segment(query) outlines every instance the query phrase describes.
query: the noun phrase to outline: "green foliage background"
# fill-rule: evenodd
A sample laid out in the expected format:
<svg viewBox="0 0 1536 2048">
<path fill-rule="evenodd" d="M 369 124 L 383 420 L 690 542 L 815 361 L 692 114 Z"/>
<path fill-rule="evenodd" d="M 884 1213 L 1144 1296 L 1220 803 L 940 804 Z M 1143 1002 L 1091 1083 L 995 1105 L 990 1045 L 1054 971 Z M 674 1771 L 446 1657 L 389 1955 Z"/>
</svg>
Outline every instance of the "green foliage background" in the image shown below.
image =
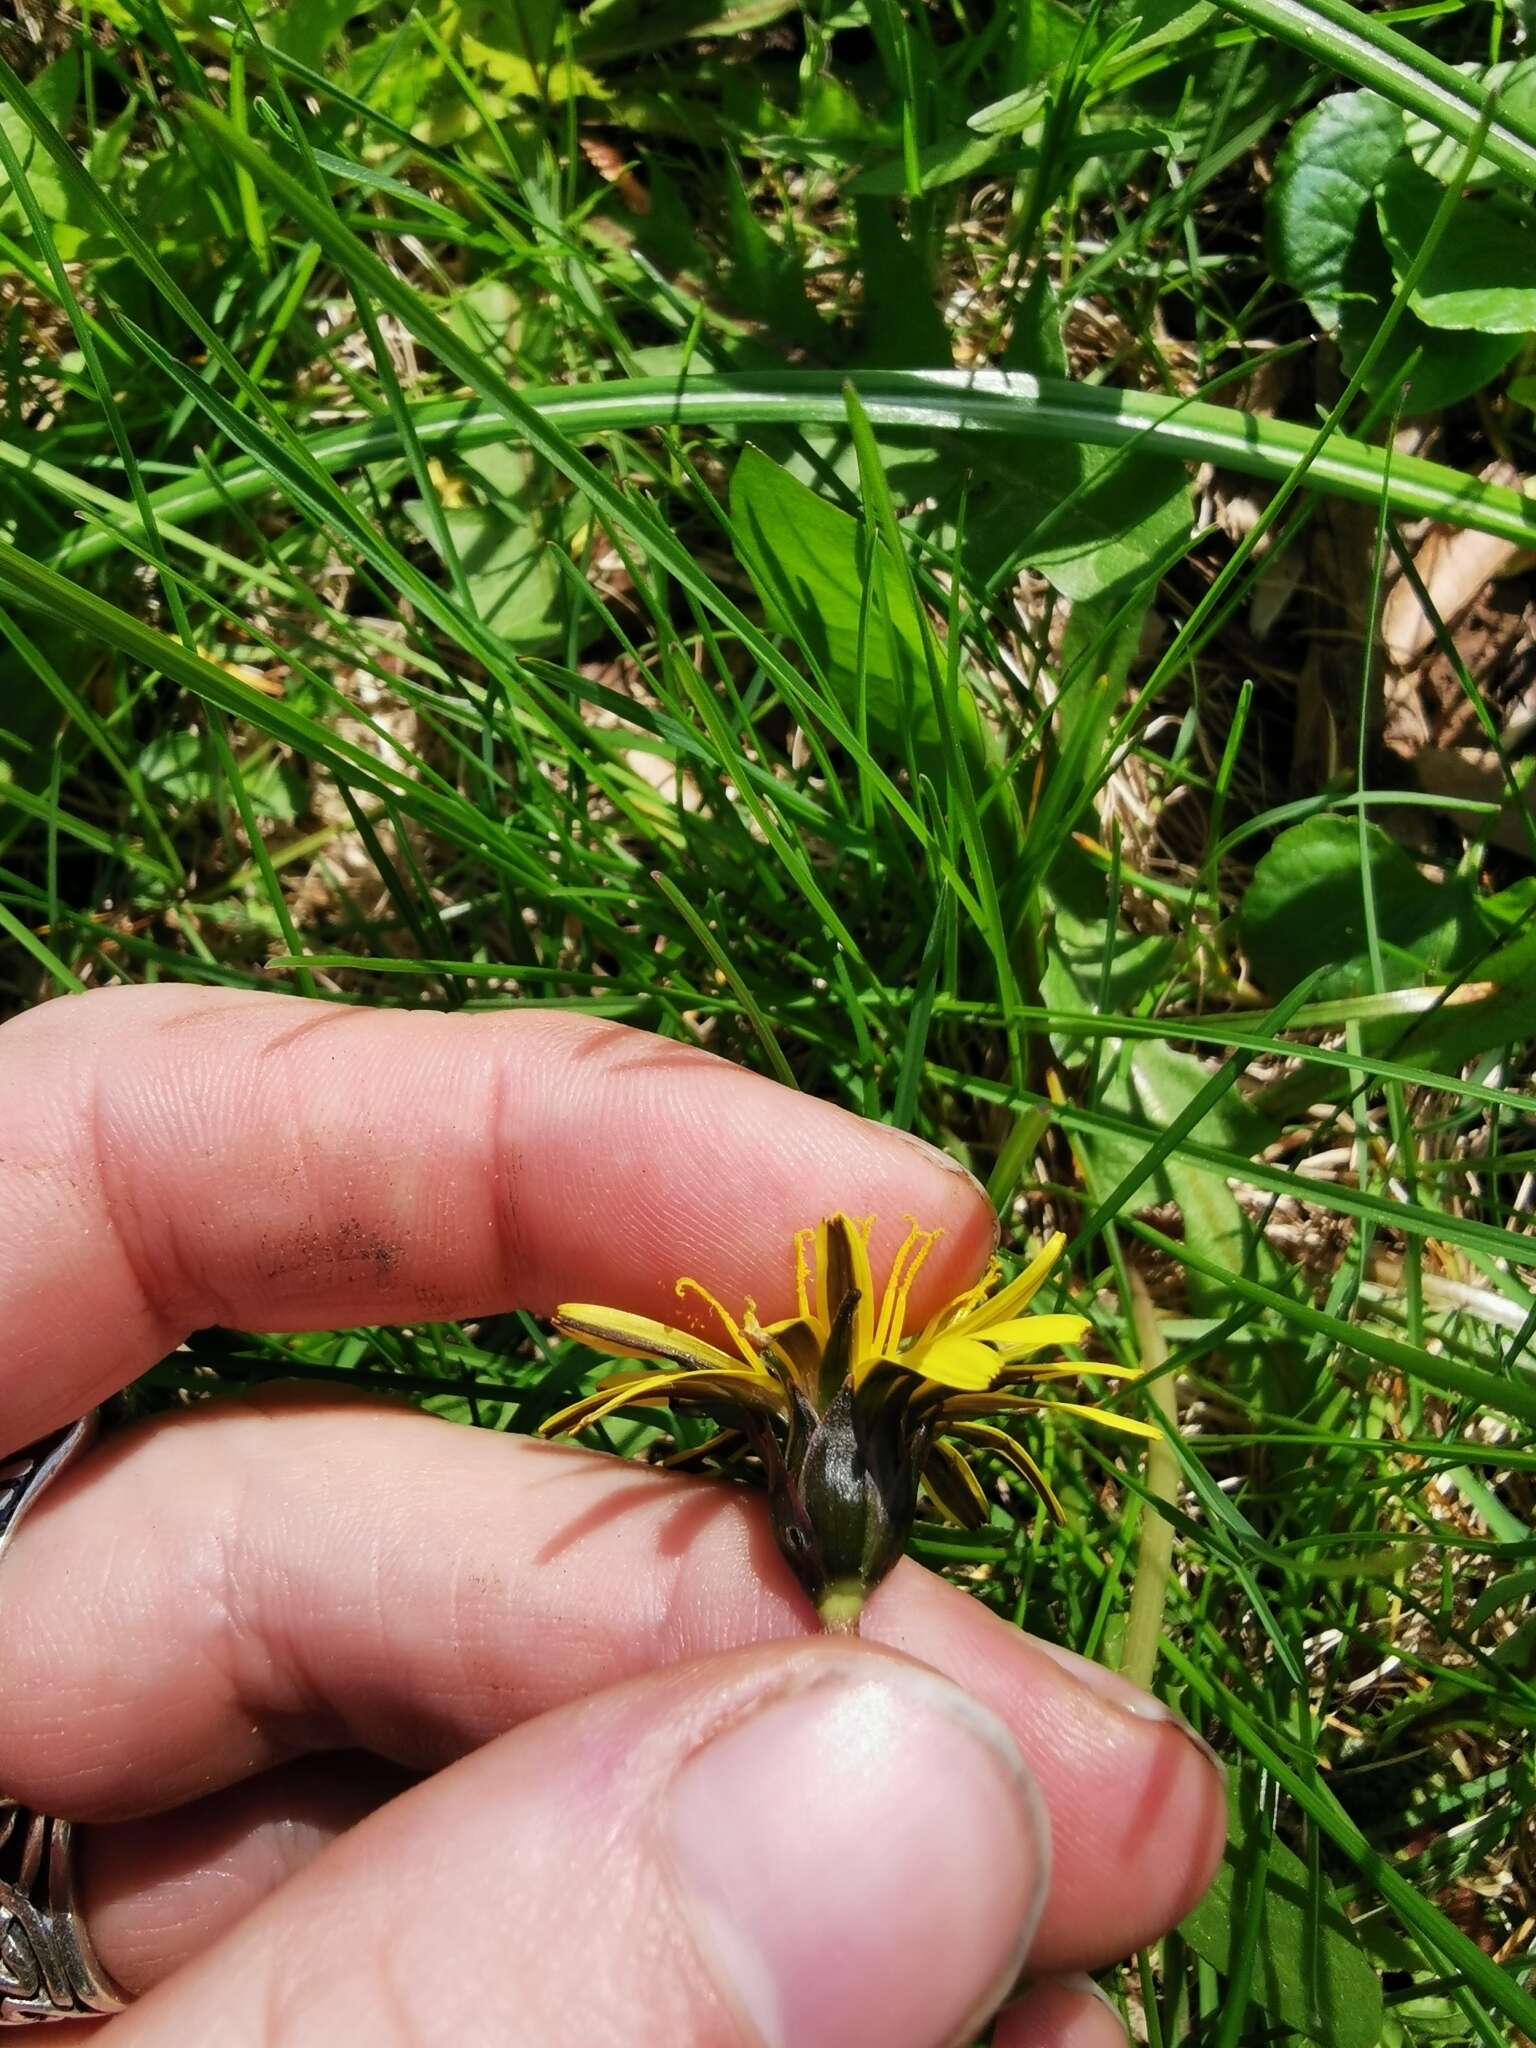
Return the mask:
<svg viewBox="0 0 1536 2048">
<path fill-rule="evenodd" d="M 1530 471 L 1536 298 L 1536 24 L 1503 1 L 1360 13 L 1340 0 L 1114 0 L 589 0 L 304 1 L 92 0 L 0 39 L 0 924 L 5 1001 L 156 977 L 438 1007 L 558 1003 L 693 1040 L 943 1144 L 985 1178 L 1015 1241 L 1058 1221 L 1073 1237 L 1071 1290 L 1109 1356 L 1156 1365 L 1182 1419 L 1162 1472 L 1059 1428 L 1035 1443 L 1073 1519 L 1050 1543 L 992 1474 L 993 1524 L 978 1536 L 925 1527 L 918 1550 L 1015 1622 L 1156 1679 L 1233 1762 L 1232 1849 L 1213 1898 L 1114 1981 L 1152 2044 L 1495 2042 L 1536 2025 L 1531 1979 L 1532 1470 L 1529 1046 L 1536 1030 L 1535 835 L 1503 703 L 1431 620 L 1470 721 L 1499 762 L 1501 800 L 1425 799 L 1384 752 L 1375 605 L 1418 520 L 1536 544 L 1536 508 L 1488 463 Z M 361 1373 L 485 1427 L 532 1429 L 591 1367 L 519 1320 L 289 1340 L 203 1332 L 150 1385 Z M 1302 736 L 1298 613 L 1266 648 L 1250 624 L 1279 566 L 1342 548 L 1365 622 L 1333 657 L 1321 747 Z M 1242 537 L 1207 521 L 1212 480 L 1253 500 Z M 1402 422 L 1433 422 L 1428 455 L 1401 449 Z"/>
</svg>

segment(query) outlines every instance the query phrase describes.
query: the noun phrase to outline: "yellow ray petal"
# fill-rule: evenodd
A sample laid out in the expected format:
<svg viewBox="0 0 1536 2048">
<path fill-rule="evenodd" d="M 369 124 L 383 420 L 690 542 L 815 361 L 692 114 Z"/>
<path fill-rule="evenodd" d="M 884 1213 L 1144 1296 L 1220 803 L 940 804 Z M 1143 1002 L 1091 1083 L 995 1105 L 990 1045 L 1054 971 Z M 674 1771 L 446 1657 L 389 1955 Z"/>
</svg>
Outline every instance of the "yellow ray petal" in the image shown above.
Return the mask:
<svg viewBox="0 0 1536 2048">
<path fill-rule="evenodd" d="M 685 1450 L 672 1453 L 660 1462 L 663 1470 L 685 1471 L 703 1466 L 712 1458 L 726 1459 L 745 1447 L 747 1439 L 742 1431 L 728 1428 L 717 1432 L 702 1443 Z"/>
<path fill-rule="evenodd" d="M 626 1388 L 623 1396 L 616 1397 L 611 1387 L 604 1387 L 585 1396 L 541 1422 L 537 1431 L 541 1437 L 550 1438 L 578 1434 L 593 1421 L 601 1410 L 624 1404 L 626 1398 L 635 1406 L 646 1406 L 647 1394 L 640 1389 Z M 669 1375 L 644 1375 L 640 1385 L 643 1390 L 645 1379 L 659 1381 Z M 657 1395 L 657 1403 L 661 1406 L 661 1396 Z"/>
<path fill-rule="evenodd" d="M 1024 1448 L 1005 1432 L 984 1423 L 975 1422 L 958 1425 L 952 1433 L 965 1442 L 989 1449 L 1011 1466 L 1039 1497 L 1058 1526 L 1065 1526 L 1066 1518 L 1062 1505 L 1037 1462 Z"/>
<path fill-rule="evenodd" d="M 1021 1313 L 1038 1292 L 1058 1260 L 1066 1242 L 1064 1234 L 1057 1232 L 1036 1257 L 1003 1289 L 966 1318 L 967 1334 L 978 1335 Z"/>
<path fill-rule="evenodd" d="M 637 1376 L 624 1375 L 617 1386 L 609 1384 L 540 1424 L 541 1436 L 569 1434 L 591 1426 L 626 1407 L 665 1406 L 675 1393 L 692 1400 L 717 1399 L 775 1413 L 782 1405 L 782 1396 L 770 1375 L 730 1366 L 724 1371 L 701 1372 L 696 1369 Z"/>
<path fill-rule="evenodd" d="M 939 1508 L 944 1518 L 962 1528 L 975 1529 L 984 1526 L 989 1517 L 989 1504 L 965 1457 L 950 1443 L 937 1439 L 931 1444 L 921 1477 L 922 1487 Z"/>
<path fill-rule="evenodd" d="M 983 1334 L 985 1341 L 1007 1355 L 1010 1361 L 1039 1350 L 1067 1348 L 1078 1344 L 1092 1327 L 1087 1318 L 1071 1314 L 1048 1314 L 1014 1319 L 989 1325 L 982 1334 L 967 1326 L 967 1335 Z"/>
<path fill-rule="evenodd" d="M 956 1334 L 938 1337 L 911 1354 L 901 1357 L 897 1363 L 943 1386 L 966 1391 L 979 1391 L 992 1385 L 1002 1367 L 998 1355 L 987 1346 L 967 1334 Z"/>
<path fill-rule="evenodd" d="M 991 1415 L 1028 1412 L 1032 1413 L 1053 1404 L 1012 1392 L 1002 1385 L 995 1385 L 989 1390 L 956 1392 L 944 1400 L 942 1410 L 945 1427 L 954 1418 L 984 1418 Z"/>
<path fill-rule="evenodd" d="M 739 1361 L 723 1350 L 687 1332 L 640 1315 L 591 1304 L 566 1303 L 555 1310 L 553 1324 L 562 1333 L 621 1356 L 665 1361 L 699 1370 L 738 1370 Z"/>
<path fill-rule="evenodd" d="M 944 1427 L 951 1421 L 1017 1413 L 1066 1414 L 1123 1434 L 1151 1440 L 1159 1440 L 1163 1432 L 1153 1425 L 1087 1404 L 1042 1398 L 1013 1391 L 1008 1385 L 996 1385 L 989 1390 L 960 1392 L 945 1400 L 943 1406 Z"/>
<path fill-rule="evenodd" d="M 769 1346 L 795 1381 L 810 1396 L 816 1390 L 821 1359 L 825 1344 L 825 1337 L 810 1320 L 798 1316 L 769 1326 L 764 1335 Z"/>
<path fill-rule="evenodd" d="M 1085 1404 L 1057 1401 L 1039 1403 L 1043 1411 L 1071 1414 L 1088 1423 L 1116 1433 L 1153 1441 L 1162 1441 L 1163 1431 L 1155 1425 L 1130 1417 Z"/>
<path fill-rule="evenodd" d="M 1045 1381 L 1076 1378 L 1105 1378 L 1129 1382 L 1139 1381 L 1143 1376 L 1140 1369 L 1112 1363 L 1084 1363 L 1056 1360 L 1036 1363 L 1006 1365 L 999 1376 L 998 1385 L 1012 1384 L 1015 1380 Z"/>
</svg>

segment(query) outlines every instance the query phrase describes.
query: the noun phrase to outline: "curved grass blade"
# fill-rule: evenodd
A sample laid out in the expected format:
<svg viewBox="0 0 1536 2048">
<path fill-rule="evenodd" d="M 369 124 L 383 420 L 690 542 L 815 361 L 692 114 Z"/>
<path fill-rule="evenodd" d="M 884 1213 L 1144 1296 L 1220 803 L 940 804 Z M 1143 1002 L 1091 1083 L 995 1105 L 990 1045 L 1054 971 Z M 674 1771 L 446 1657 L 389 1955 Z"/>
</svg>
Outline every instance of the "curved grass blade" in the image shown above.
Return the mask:
<svg viewBox="0 0 1536 2048">
<path fill-rule="evenodd" d="M 1489 124 L 1476 152 L 1536 189 L 1536 137 L 1525 124 L 1500 113 L 1496 100 L 1475 79 L 1432 55 L 1398 32 L 1343 0 L 1220 0 L 1228 12 L 1292 45 L 1313 60 L 1325 60 L 1346 75 L 1464 142 L 1471 142 L 1486 115 Z"/>
<path fill-rule="evenodd" d="M 520 403 L 549 427 L 578 440 L 621 429 L 846 425 L 846 388 L 855 390 L 872 425 L 891 430 L 1124 446 L 1141 441 L 1157 453 L 1192 463 L 1208 462 L 1273 483 L 1285 480 L 1314 447 L 1316 430 L 1200 400 L 1094 386 L 1021 372 L 916 370 L 844 372 L 797 371 L 691 375 L 685 379 L 620 379 L 527 390 Z M 1307 483 L 1320 492 L 1376 507 L 1385 486 L 1394 515 L 1433 519 L 1536 547 L 1536 501 L 1426 459 L 1395 456 L 1388 480 L 1381 450 L 1336 433 L 1312 459 Z M 162 487 L 150 498 L 157 518 L 186 524 L 274 489 L 273 478 L 263 466 L 242 458 L 220 467 L 211 478 L 189 477 Z M 419 444 L 428 451 L 472 449 L 517 438 L 522 420 L 483 400 L 446 400 L 411 408 Z M 388 420 L 377 419 L 316 433 L 307 443 L 307 455 L 335 476 L 402 454 L 400 438 Z M 71 540 L 53 557 L 57 566 L 75 569 L 111 550 L 111 533 L 100 529 Z M 27 450 L 8 444 L 2 458 L 21 471 L 30 467 Z M 125 502 L 119 522 L 136 531 L 135 513 Z"/>
</svg>

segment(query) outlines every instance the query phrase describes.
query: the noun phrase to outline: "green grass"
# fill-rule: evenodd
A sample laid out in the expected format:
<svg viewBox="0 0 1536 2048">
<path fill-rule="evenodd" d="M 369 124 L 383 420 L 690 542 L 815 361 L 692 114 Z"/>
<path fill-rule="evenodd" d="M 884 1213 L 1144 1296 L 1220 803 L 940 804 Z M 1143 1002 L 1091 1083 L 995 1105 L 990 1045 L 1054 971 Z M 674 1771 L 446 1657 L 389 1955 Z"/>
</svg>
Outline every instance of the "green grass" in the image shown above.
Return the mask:
<svg viewBox="0 0 1536 2048">
<path fill-rule="evenodd" d="M 0 44 L 0 1001 L 159 978 L 411 1005 L 562 1004 L 693 1041 L 941 1143 L 985 1179 L 1015 1242 L 1057 1224 L 1073 1239 L 1071 1291 L 1110 1357 L 1153 1364 L 1180 1431 L 1149 1468 L 1060 1427 L 1032 1441 L 1072 1519 L 1048 1541 L 991 1471 L 988 1529 L 922 1528 L 917 1551 L 1012 1621 L 1147 1674 L 1233 1761 L 1233 1845 L 1220 1891 L 1194 1922 L 1113 1976 L 1150 2043 L 1494 2043 L 1536 2028 L 1530 1949 L 1533 1506 L 1529 1076 L 1536 1007 L 1528 834 L 1509 670 L 1436 627 L 1444 673 L 1503 778 L 1490 795 L 1429 802 L 1392 748 L 1368 620 L 1426 517 L 1530 547 L 1531 499 L 1481 475 L 1496 454 L 1531 471 L 1535 286 L 1513 253 L 1535 225 L 1536 101 L 1528 9 L 1445 4 L 1362 15 L 1346 5 L 809 4 L 265 7 L 236 32 L 192 0 L 98 0 Z M 586 1369 L 520 1320 L 279 1340 L 206 1332 L 149 1383 L 361 1374 L 486 1428 L 533 1429 Z M 1251 494 L 1252 517 L 1196 528 L 1195 464 L 1222 507 Z M 1424 454 L 1393 435 L 1430 400 L 1438 431 Z M 1295 585 L 1274 628 L 1254 623 L 1290 565 Z"/>
</svg>

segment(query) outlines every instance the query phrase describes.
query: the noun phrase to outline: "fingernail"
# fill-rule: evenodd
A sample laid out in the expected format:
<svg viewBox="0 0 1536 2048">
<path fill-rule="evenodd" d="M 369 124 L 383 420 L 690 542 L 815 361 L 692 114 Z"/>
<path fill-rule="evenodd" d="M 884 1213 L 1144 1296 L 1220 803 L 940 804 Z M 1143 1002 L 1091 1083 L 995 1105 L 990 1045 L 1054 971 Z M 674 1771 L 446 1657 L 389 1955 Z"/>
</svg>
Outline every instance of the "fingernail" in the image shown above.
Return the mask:
<svg viewBox="0 0 1536 2048">
<path fill-rule="evenodd" d="M 942 2048 L 967 2039 L 1016 1981 L 1042 1910 L 1049 1874 L 1049 1831 L 1040 1797 L 1003 1725 L 946 1681 L 919 1669 L 858 1655 L 832 1664 L 795 1691 L 777 1696 L 706 1744 L 683 1767 L 670 1789 L 667 1820 L 674 1860 L 703 1961 L 738 2018 L 765 2048 Z"/>
<path fill-rule="evenodd" d="M 982 1181 L 950 1153 L 910 1131 L 893 1126 L 887 1126 L 890 1135 L 903 1141 L 922 1154 L 927 1164 L 939 1166 L 969 1183 L 981 1200 L 991 1208 L 991 1199 Z M 994 1217 L 994 1250 L 1000 1241 L 1001 1229 L 1000 1221 Z"/>
<path fill-rule="evenodd" d="M 1224 1760 L 1184 1716 L 1150 1693 L 1105 1666 L 1060 1646 L 1035 1637 L 1032 1644 L 1073 1680 L 1115 1710 L 1143 1723 L 1167 1725 L 1181 1734 L 1224 1779 L 1227 1771 Z"/>
<path fill-rule="evenodd" d="M 1089 1997 L 1098 2002 L 1120 2019 L 1119 2009 L 1107 1991 L 1093 1978 L 1084 1972 L 1075 1972 L 1053 1979 L 1056 1988 L 1074 1995 Z"/>
</svg>

